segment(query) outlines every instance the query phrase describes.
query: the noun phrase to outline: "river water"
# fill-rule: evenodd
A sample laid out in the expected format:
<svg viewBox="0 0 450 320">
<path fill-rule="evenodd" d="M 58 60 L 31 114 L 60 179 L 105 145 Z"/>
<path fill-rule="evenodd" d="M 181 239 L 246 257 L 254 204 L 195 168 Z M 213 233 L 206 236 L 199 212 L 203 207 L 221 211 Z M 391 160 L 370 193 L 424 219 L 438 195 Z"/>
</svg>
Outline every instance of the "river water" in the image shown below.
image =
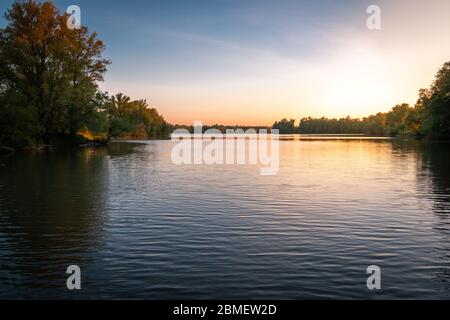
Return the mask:
<svg viewBox="0 0 450 320">
<path fill-rule="evenodd" d="M 174 141 L 127 142 L 113 143 L 108 149 L 37 152 L 20 153 L 0 157 L 0 299 L 30 298 L 83 299 L 99 298 L 190 299 L 251 299 L 450 298 L 450 144 L 355 137 L 334 137 L 322 138 L 291 136 L 280 141 L 280 169 L 276 176 L 262 176 L 258 167 L 249 165 L 175 166 L 170 157 Z M 82 290 L 70 292 L 66 287 L 68 265 L 77 265 L 81 268 Z M 382 290 L 368 291 L 366 268 L 371 265 L 380 266 Z"/>
</svg>

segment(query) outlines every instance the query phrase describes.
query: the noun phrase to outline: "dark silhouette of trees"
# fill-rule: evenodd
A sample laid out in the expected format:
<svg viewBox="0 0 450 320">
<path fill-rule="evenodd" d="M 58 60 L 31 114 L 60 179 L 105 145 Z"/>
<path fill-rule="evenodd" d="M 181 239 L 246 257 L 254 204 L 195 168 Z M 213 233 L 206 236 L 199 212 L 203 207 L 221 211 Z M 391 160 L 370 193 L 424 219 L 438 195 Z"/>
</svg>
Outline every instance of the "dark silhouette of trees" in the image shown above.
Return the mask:
<svg viewBox="0 0 450 320">
<path fill-rule="evenodd" d="M 297 127 L 294 126 L 294 119 L 287 123 L 285 119 L 280 122 L 276 122 L 273 127 L 276 128 L 285 128 L 279 132 L 283 133 L 318 134 L 367 134 L 380 136 L 387 135 L 394 136 L 410 134 L 416 134 L 418 126 L 417 121 L 417 112 L 407 104 L 401 104 L 392 108 L 391 112 L 385 113 L 380 113 L 364 118 L 352 118 L 348 116 L 340 119 L 321 117 L 323 118 L 315 118 L 309 117 L 301 119 Z"/>
<path fill-rule="evenodd" d="M 285 118 L 278 122 L 275 122 L 272 128 L 274 129 L 278 129 L 281 135 L 282 134 L 289 134 L 296 133 L 295 121 L 294 119 L 290 119 L 288 120 Z"/>
<path fill-rule="evenodd" d="M 427 89 L 421 89 L 419 93 L 419 98 L 417 102 L 416 107 L 421 124 L 419 128 L 420 134 L 429 135 L 435 138 L 450 138 L 450 61 L 445 63 L 441 69 L 438 72 L 431 86 Z"/>
<path fill-rule="evenodd" d="M 155 108 L 149 108 L 146 100 L 132 100 L 130 97 L 120 93 L 110 97 L 107 93 L 98 92 L 95 98 L 95 111 L 88 119 L 86 127 L 93 136 L 95 141 L 96 137 L 107 143 L 112 138 L 130 137 L 131 138 L 146 138 L 160 136 L 169 136 L 168 130 L 169 126 Z"/>
<path fill-rule="evenodd" d="M 385 131 L 388 135 L 393 136 L 398 136 L 398 135 L 410 133 L 409 123 L 410 115 L 414 113 L 414 109 L 404 102 L 403 104 L 398 105 L 394 106 L 391 110 L 386 116 L 386 127 Z"/>
<path fill-rule="evenodd" d="M 356 134 L 361 132 L 362 128 L 362 122 L 358 119 L 354 119 L 349 117 L 338 119 L 329 119 L 325 117 L 319 118 L 313 118 L 309 117 L 307 118 L 302 118 L 297 129 L 297 133 L 308 134 Z"/>
</svg>

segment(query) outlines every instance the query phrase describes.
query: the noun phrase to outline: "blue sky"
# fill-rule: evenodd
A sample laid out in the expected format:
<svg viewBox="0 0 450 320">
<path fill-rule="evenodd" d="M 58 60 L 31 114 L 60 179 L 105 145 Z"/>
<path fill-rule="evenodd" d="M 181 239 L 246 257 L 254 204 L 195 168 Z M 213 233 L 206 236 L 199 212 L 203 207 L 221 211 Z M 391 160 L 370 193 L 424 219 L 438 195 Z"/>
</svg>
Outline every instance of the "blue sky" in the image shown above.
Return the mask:
<svg viewBox="0 0 450 320">
<path fill-rule="evenodd" d="M 245 0 L 125 1 L 53 1 L 63 11 L 72 3 L 81 7 L 82 24 L 97 32 L 106 45 L 105 57 L 113 60 L 101 88 L 112 93 L 121 91 L 135 98 L 145 98 L 163 113 L 169 121 L 190 123 L 194 121 L 251 124 L 269 124 L 281 117 L 321 116 L 362 116 L 388 109 L 396 103 L 405 102 L 413 103 L 418 89 L 429 82 L 439 66 L 450 58 L 448 45 L 431 47 L 428 35 L 415 45 L 411 41 L 442 12 L 449 9 L 448 1 L 430 0 L 435 6 L 423 17 L 423 1 L 406 0 L 380 1 L 351 0 L 289 1 Z M 367 6 L 375 2 L 382 7 L 383 29 L 377 33 L 366 28 Z M 416 60 L 410 50 L 418 50 L 417 55 L 431 62 L 412 70 L 406 63 Z M 400 23 L 415 18 L 415 14 L 423 18 L 422 25 L 410 27 Z M 443 21 L 439 36 L 448 38 L 449 24 Z M 0 11 L 4 12 L 13 1 L 1 0 Z M 430 53 L 422 52 L 424 44 Z M 1 25 L 6 24 L 2 17 Z"/>
</svg>

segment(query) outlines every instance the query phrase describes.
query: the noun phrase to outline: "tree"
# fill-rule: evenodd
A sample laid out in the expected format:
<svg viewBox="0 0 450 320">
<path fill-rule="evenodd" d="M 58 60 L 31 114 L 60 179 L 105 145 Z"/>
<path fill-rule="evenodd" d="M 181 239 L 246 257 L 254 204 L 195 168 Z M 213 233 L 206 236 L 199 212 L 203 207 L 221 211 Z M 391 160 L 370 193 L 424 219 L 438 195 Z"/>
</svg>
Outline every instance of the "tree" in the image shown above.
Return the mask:
<svg viewBox="0 0 450 320">
<path fill-rule="evenodd" d="M 137 121 L 135 116 L 133 113 L 133 108 L 131 102 L 131 98 L 121 93 L 111 97 L 106 105 L 107 133 L 107 143 L 112 137 L 117 137 L 124 133 L 134 131 L 137 125 Z"/>
<path fill-rule="evenodd" d="M 372 115 L 368 117 L 363 119 L 364 124 L 365 123 L 363 132 L 366 133 L 370 135 L 375 135 L 380 136 L 386 134 L 386 120 L 387 114 L 385 113 L 381 113 L 381 112 L 374 115 Z"/>
<path fill-rule="evenodd" d="M 273 129 L 278 129 L 281 134 L 291 134 L 296 132 L 295 121 L 295 119 L 292 119 L 288 120 L 285 118 L 278 122 L 275 122 L 273 126 Z"/>
<path fill-rule="evenodd" d="M 160 114 L 153 108 L 149 108 L 148 104 L 146 100 L 132 100 L 129 96 L 119 93 L 111 97 L 106 93 L 99 92 L 96 96 L 93 108 L 95 111 L 94 116 L 90 118 L 86 127 L 91 133 L 104 133 L 105 138 L 105 142 L 109 142 L 113 138 L 131 136 L 141 138 L 145 138 L 168 135 L 168 125 Z"/>
<path fill-rule="evenodd" d="M 403 134 L 409 131 L 407 124 L 411 113 L 415 110 L 407 104 L 404 103 L 399 105 L 394 106 L 391 111 L 387 114 L 386 121 L 386 129 L 388 134 L 392 136 L 397 136 L 395 135 Z"/>
<path fill-rule="evenodd" d="M 33 136 L 40 130 L 36 121 L 36 115 L 35 111 L 27 102 L 24 97 L 11 92 L 7 94 L 0 94 L 0 145 L 22 148 L 31 145 L 33 142 Z M 21 105 L 23 106 L 17 109 L 17 105 Z"/>
<path fill-rule="evenodd" d="M 107 104 L 109 103 L 109 99 L 108 95 L 102 92 L 97 92 L 96 96 L 91 102 L 91 107 L 93 111 L 89 113 L 89 114 L 85 120 L 85 129 L 92 133 L 94 145 L 96 143 L 98 138 L 107 130 L 108 121 L 107 120 Z"/>
<path fill-rule="evenodd" d="M 419 93 L 419 98 L 416 105 L 416 109 L 419 114 L 422 121 L 421 131 L 425 134 L 427 134 L 437 138 L 450 138 L 450 61 L 444 64 L 437 74 L 432 84 L 429 89 L 421 89 Z"/>
<path fill-rule="evenodd" d="M 49 0 L 42 3 L 32 0 L 15 1 L 5 15 L 7 26 L 0 30 L 0 94 L 3 101 L 0 111 L 0 118 L 4 118 L 5 114 L 17 120 L 16 135 L 23 136 L 23 140 L 42 140 L 46 141 L 55 136 L 75 135 L 85 124 L 85 119 L 93 110 L 90 103 L 97 91 L 97 82 L 103 80 L 103 75 L 109 62 L 101 57 L 104 46 L 95 33 L 90 33 L 85 26 L 78 29 L 68 29 L 66 23 L 68 16 L 60 12 Z M 26 122 L 34 130 L 19 129 L 19 123 Z M 5 128 L 1 128 L 1 137 L 5 136 Z"/>
</svg>

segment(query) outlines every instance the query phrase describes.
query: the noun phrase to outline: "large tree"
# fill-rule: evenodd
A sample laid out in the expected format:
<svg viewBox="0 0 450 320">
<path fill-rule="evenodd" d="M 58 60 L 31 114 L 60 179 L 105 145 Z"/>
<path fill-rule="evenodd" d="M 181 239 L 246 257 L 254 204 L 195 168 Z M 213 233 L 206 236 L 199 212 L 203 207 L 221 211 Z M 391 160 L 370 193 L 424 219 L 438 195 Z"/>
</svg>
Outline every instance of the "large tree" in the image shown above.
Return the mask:
<svg viewBox="0 0 450 320">
<path fill-rule="evenodd" d="M 15 1 L 5 15 L 8 24 L 4 29 L 0 29 L 0 119 L 0 141 L 20 143 L 13 139 L 21 136 L 21 143 L 28 143 L 24 140 L 36 139 L 47 140 L 53 136 L 74 135 L 84 124 L 84 120 L 94 109 L 92 101 L 97 91 L 97 82 L 102 80 L 108 61 L 102 58 L 103 42 L 97 39 L 97 34 L 89 32 L 87 28 L 69 29 L 67 25 L 68 15 L 59 11 L 50 1 L 40 3 L 33 0 Z M 5 123 L 5 115 L 13 120 Z M 11 129 L 15 130 L 16 135 L 12 138 Z M 20 126 L 25 131 L 20 133 Z"/>
</svg>

